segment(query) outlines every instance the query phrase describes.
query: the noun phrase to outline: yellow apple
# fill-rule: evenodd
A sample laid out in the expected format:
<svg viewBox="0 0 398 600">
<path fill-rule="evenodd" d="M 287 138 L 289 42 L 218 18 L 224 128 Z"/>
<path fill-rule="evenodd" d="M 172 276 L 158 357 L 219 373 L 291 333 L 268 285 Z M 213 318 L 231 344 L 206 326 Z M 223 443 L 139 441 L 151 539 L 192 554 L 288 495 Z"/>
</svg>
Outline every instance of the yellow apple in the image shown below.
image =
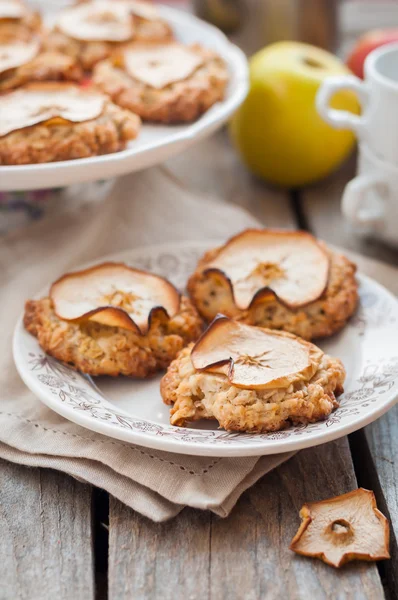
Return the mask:
<svg viewBox="0 0 398 600">
<path fill-rule="evenodd" d="M 305 185 L 328 175 L 346 158 L 354 145 L 354 136 L 350 131 L 336 130 L 323 121 L 316 111 L 315 98 L 317 91 L 323 80 L 329 76 L 350 73 L 347 67 L 335 56 L 316 47 L 298 42 L 278 42 L 256 53 L 250 60 L 250 91 L 245 101 L 235 114 L 230 124 L 230 134 L 245 163 L 254 173 L 272 183 L 283 186 L 294 187 Z M 350 91 L 340 91 L 332 100 L 331 107 L 359 113 L 359 106 L 355 96 Z"/>
</svg>

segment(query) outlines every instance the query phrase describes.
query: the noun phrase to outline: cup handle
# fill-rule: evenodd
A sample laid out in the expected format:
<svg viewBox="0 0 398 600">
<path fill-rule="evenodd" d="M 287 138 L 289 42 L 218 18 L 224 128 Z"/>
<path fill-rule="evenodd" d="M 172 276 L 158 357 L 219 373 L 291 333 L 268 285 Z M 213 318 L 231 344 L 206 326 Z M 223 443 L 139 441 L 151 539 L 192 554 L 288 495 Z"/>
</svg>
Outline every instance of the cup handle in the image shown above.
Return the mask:
<svg viewBox="0 0 398 600">
<path fill-rule="evenodd" d="M 373 229 L 375 229 L 383 223 L 385 219 L 385 210 L 383 196 L 385 197 L 388 193 L 388 185 L 380 176 L 369 174 L 367 175 L 360 175 L 356 177 L 346 185 L 343 195 L 341 207 L 343 213 L 353 224 L 366 225 Z M 378 205 L 371 208 L 365 208 L 365 204 L 368 194 L 372 189 L 378 192 L 381 197 Z"/>
<path fill-rule="evenodd" d="M 338 129 L 348 129 L 353 130 L 358 136 L 361 132 L 363 121 L 361 117 L 350 112 L 331 108 L 330 101 L 337 92 L 343 90 L 350 90 L 356 93 L 363 109 L 367 103 L 368 97 L 367 85 L 360 79 L 354 76 L 332 76 L 324 80 L 317 93 L 316 98 L 316 108 L 321 117 L 329 124 Z"/>
</svg>

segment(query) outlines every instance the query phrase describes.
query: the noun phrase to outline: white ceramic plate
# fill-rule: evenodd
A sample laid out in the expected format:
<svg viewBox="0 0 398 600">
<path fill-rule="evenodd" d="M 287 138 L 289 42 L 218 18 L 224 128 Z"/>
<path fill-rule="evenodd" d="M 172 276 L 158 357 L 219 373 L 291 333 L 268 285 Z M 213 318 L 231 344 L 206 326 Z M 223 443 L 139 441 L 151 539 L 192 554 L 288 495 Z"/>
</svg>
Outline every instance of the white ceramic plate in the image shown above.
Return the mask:
<svg viewBox="0 0 398 600">
<path fill-rule="evenodd" d="M 229 42 L 221 31 L 191 15 L 165 6 L 158 6 L 162 16 L 170 22 L 177 38 L 184 43 L 193 43 L 197 42 L 218 52 L 227 63 L 230 76 L 230 80 L 225 100 L 216 104 L 194 123 L 187 125 L 170 126 L 154 125 L 144 125 L 138 139 L 131 142 L 126 150 L 111 154 L 96 157 L 42 164 L 11 166 L 0 166 L 0 191 L 39 189 L 64 186 L 76 183 L 108 178 L 140 170 L 162 162 L 212 133 L 223 125 L 245 98 L 248 88 L 248 71 L 246 58 L 240 49 Z"/>
<path fill-rule="evenodd" d="M 66 418 L 82 426 L 105 435 L 139 445 L 183 454 L 217 456 L 241 456 L 271 454 L 289 451 L 317 445 L 338 438 L 372 422 L 395 404 L 398 392 L 398 301 L 386 289 L 367 277 L 360 275 L 360 308 L 345 329 L 340 333 L 320 344 L 325 351 L 342 359 L 348 373 L 340 408 L 325 421 L 308 425 L 296 426 L 284 431 L 265 434 L 251 434 L 229 433 L 217 429 L 214 423 L 209 421 L 197 422 L 193 428 L 180 428 L 169 425 L 169 408 L 162 403 L 159 391 L 160 376 L 144 381 L 121 378 L 88 378 L 44 354 L 34 337 L 24 330 L 21 318 L 16 327 L 14 338 L 14 360 L 21 377 L 34 394 L 48 406 Z M 185 243 L 150 247 L 122 253 L 103 259 L 122 261 L 139 268 L 151 270 L 172 280 L 177 287 L 183 288 L 199 257 L 210 244 Z"/>
</svg>

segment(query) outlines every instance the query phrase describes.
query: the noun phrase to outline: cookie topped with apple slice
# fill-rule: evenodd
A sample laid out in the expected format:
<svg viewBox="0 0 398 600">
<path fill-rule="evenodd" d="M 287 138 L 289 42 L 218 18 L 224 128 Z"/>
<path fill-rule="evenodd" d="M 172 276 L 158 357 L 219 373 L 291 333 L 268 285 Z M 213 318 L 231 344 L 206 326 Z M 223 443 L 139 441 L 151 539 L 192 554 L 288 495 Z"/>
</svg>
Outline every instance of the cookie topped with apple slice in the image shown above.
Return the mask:
<svg viewBox="0 0 398 600">
<path fill-rule="evenodd" d="M 219 312 L 247 324 L 287 331 L 308 339 L 330 335 L 342 328 L 354 311 L 358 302 L 357 284 L 355 278 L 355 265 L 344 256 L 335 252 L 307 232 L 263 229 L 249 229 L 233 237 L 222 246 L 209 251 L 200 259 L 196 269 L 188 281 L 188 290 L 193 302 L 202 316 L 210 322 Z"/>
<path fill-rule="evenodd" d="M 54 27 L 46 37 L 45 45 L 48 50 L 55 51 L 61 51 L 67 55 L 79 60 L 84 69 L 91 70 L 96 63 L 107 58 L 116 50 L 126 45 L 134 44 L 138 41 L 160 43 L 173 39 L 173 33 L 171 27 L 161 16 L 156 6 L 151 2 L 143 0 L 84 0 L 64 9 L 58 14 Z"/>
<path fill-rule="evenodd" d="M 126 47 L 115 53 L 107 60 L 97 63 L 93 73 L 93 81 L 96 86 L 111 97 L 114 102 L 120 106 L 133 111 L 145 121 L 170 124 L 190 122 L 198 118 L 217 102 L 224 98 L 229 78 L 227 66 L 222 58 L 217 53 L 198 44 L 185 45 L 177 42 L 159 43 L 137 43 Z"/>
<path fill-rule="evenodd" d="M 85 373 L 92 375 L 122 375 L 142 378 L 168 366 L 186 344 L 197 339 L 202 331 L 202 321 L 189 300 L 184 296 L 167 280 L 155 274 L 135 269 L 124 264 L 107 262 L 99 264 L 84 270 L 66 274 L 52 284 L 48 296 L 38 300 L 30 300 L 26 303 L 24 322 L 26 329 L 36 337 L 45 352 Z"/>
<path fill-rule="evenodd" d="M 139 117 L 114 105 L 106 96 L 95 90 L 89 90 L 70 83 L 46 81 L 31 83 L 5 93 L 0 96 L 0 165 L 39 163 L 83 158 L 116 152 L 124 149 L 129 141 L 137 137 L 141 123 Z"/>
<path fill-rule="evenodd" d="M 216 419 L 221 427 L 229 431 L 256 432 L 274 431 L 286 428 L 291 424 L 315 422 L 326 418 L 338 406 L 337 397 L 342 393 L 345 376 L 345 370 L 340 360 L 326 355 L 316 346 L 289 333 L 245 325 L 219 314 L 198 341 L 182 350 L 170 366 L 161 383 L 161 391 L 164 402 L 172 405 L 170 420 L 173 425 L 182 426 L 199 419 Z"/>
</svg>

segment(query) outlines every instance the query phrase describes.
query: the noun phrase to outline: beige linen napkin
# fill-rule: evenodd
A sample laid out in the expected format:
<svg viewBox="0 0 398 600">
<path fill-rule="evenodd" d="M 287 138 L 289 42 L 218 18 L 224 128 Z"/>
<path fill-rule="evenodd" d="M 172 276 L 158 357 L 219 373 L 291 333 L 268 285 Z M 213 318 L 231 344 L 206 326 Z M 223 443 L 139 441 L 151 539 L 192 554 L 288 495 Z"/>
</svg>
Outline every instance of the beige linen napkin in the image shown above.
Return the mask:
<svg viewBox="0 0 398 600">
<path fill-rule="evenodd" d="M 25 300 L 66 271 L 82 263 L 121 250 L 168 241 L 225 238 L 246 227 L 259 224 L 242 209 L 192 195 L 161 167 L 122 178 L 113 183 L 75 187 L 59 199 L 59 213 L 0 239 L 0 321 L 2 334 L 0 340 L 0 457 L 18 463 L 57 469 L 104 489 L 139 512 L 156 521 L 163 521 L 175 515 L 186 505 L 203 509 L 210 509 L 222 517 L 228 514 L 243 491 L 264 474 L 288 458 L 290 454 L 258 458 L 215 458 L 191 457 L 147 449 L 111 439 L 80 427 L 64 419 L 41 404 L 24 385 L 16 372 L 11 354 L 12 331 Z"/>
</svg>

